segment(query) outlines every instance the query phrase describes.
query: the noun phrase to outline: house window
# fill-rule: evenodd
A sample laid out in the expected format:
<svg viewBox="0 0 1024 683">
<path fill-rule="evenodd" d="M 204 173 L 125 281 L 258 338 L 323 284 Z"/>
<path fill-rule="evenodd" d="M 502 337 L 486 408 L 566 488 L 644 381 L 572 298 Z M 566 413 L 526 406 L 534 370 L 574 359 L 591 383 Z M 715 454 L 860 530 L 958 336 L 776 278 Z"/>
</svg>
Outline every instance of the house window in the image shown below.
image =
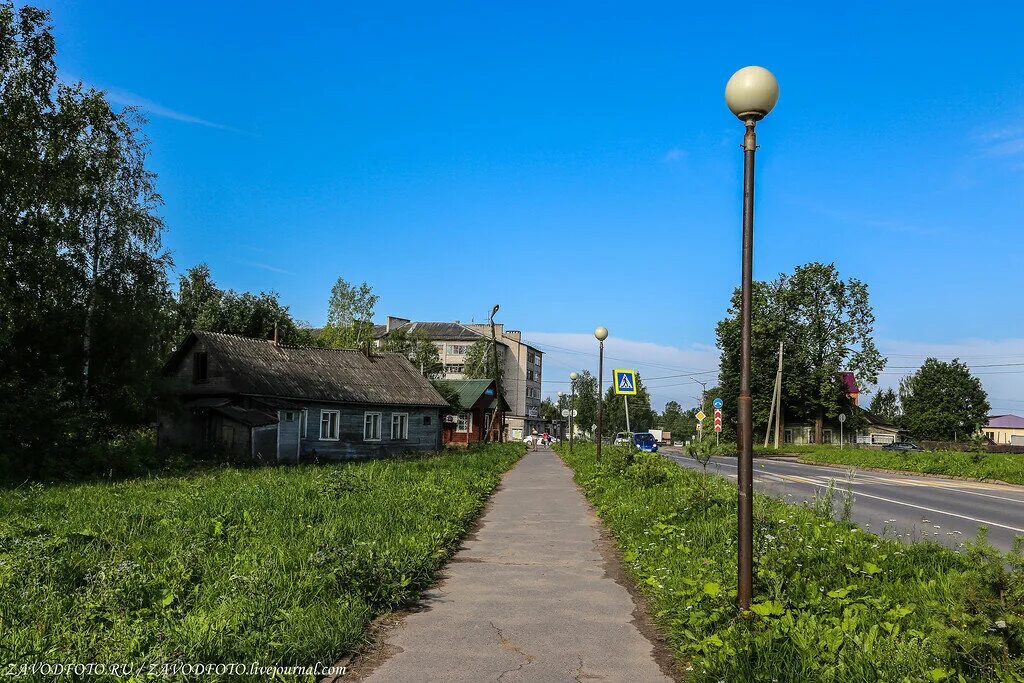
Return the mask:
<svg viewBox="0 0 1024 683">
<path fill-rule="evenodd" d="M 457 416 L 456 427 L 456 431 L 462 433 L 466 433 L 470 431 L 472 427 L 472 415 L 469 413 L 462 413 Z"/>
<path fill-rule="evenodd" d="M 193 361 L 193 383 L 203 383 L 208 382 L 209 378 L 208 373 L 208 357 L 207 352 L 194 352 Z"/>
<path fill-rule="evenodd" d="M 295 420 L 295 413 L 291 411 L 287 411 L 283 414 L 286 422 L 291 422 Z"/>
<path fill-rule="evenodd" d="M 990 441 L 995 442 L 995 433 L 993 432 L 985 432 L 986 436 Z"/>
<path fill-rule="evenodd" d="M 432 422 L 431 416 L 428 415 L 423 417 L 423 425 L 425 426 L 429 426 L 433 423 Z"/>
<path fill-rule="evenodd" d="M 340 411 L 332 410 L 322 410 L 321 415 L 320 440 L 339 440 L 339 431 Z"/>
<path fill-rule="evenodd" d="M 793 443 L 793 429 L 784 429 L 784 443 Z"/>
<path fill-rule="evenodd" d="M 831 429 L 824 429 L 823 432 L 823 444 L 829 444 L 833 443 L 833 433 Z"/>
<path fill-rule="evenodd" d="M 447 351 L 449 355 L 465 355 L 468 351 L 469 346 L 463 345 L 456 345 L 448 345 Z"/>
<path fill-rule="evenodd" d="M 534 376 L 534 371 L 532 370 L 527 370 L 527 380 L 530 381 L 534 381 L 535 377 Z"/>
<path fill-rule="evenodd" d="M 372 413 L 368 412 L 364 414 L 364 441 L 381 441 L 381 413 Z"/>
<path fill-rule="evenodd" d="M 408 413 L 392 413 L 391 430 L 391 439 L 396 440 L 408 440 Z"/>
<path fill-rule="evenodd" d="M 465 369 L 465 364 L 445 364 L 445 372 L 451 374 L 463 374 Z"/>
</svg>

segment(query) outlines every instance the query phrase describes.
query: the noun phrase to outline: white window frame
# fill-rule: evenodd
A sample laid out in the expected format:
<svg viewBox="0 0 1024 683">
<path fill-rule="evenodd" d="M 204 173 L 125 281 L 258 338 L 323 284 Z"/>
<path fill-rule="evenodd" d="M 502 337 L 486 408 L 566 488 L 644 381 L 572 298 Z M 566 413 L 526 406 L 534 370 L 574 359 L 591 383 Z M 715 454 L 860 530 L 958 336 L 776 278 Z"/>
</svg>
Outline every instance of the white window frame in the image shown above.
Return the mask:
<svg viewBox="0 0 1024 683">
<path fill-rule="evenodd" d="M 340 438 L 340 410 L 320 410 L 320 427 L 319 440 L 324 441 L 338 441 Z M 324 435 L 324 419 L 329 416 L 333 416 L 334 437 L 331 437 L 329 431 L 327 436 Z"/>
<path fill-rule="evenodd" d="M 363 429 L 363 440 L 370 442 L 377 442 L 381 441 L 382 421 L 382 413 L 378 412 L 364 412 Z M 376 427 L 376 437 L 371 436 L 367 437 L 367 422 L 369 417 L 375 417 Z"/>
<path fill-rule="evenodd" d="M 470 433 L 472 430 L 472 412 L 466 412 L 458 415 L 456 419 L 456 433 Z M 463 428 L 459 428 L 461 424 Z"/>
<path fill-rule="evenodd" d="M 409 422 L 409 413 L 392 413 L 391 418 L 391 440 L 408 440 Z M 396 437 L 396 419 L 399 419 L 399 431 Z"/>
</svg>

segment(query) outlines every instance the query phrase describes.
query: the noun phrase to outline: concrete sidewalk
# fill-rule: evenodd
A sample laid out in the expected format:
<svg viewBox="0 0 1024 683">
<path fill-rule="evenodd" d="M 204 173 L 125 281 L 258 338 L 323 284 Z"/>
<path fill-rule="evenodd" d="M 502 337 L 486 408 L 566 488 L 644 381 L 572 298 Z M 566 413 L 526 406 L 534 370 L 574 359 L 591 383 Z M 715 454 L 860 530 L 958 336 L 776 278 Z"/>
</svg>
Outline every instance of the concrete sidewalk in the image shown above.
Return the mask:
<svg viewBox="0 0 1024 683">
<path fill-rule="evenodd" d="M 606 573 L 600 547 L 599 523 L 573 482 L 571 472 L 550 449 L 531 452 L 510 472 L 493 498 L 478 533 L 471 537 L 445 570 L 443 584 L 426 595 L 424 610 L 411 614 L 386 635 L 383 651 L 392 653 L 366 679 L 372 681 L 580 681 L 585 679 L 621 681 L 670 681 L 655 662 L 653 646 L 633 623 L 634 604 L 629 592 Z"/>
</svg>

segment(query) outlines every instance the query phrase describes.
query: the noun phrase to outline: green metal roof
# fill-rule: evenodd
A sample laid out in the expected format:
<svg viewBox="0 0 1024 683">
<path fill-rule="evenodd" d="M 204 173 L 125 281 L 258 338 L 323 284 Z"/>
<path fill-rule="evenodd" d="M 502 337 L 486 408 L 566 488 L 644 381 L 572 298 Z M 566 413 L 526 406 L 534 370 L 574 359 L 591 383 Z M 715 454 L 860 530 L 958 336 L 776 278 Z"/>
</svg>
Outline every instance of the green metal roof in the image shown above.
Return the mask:
<svg viewBox="0 0 1024 683">
<path fill-rule="evenodd" d="M 468 409 L 474 406 L 484 394 L 487 389 L 493 385 L 493 380 L 485 379 L 453 379 L 444 381 L 451 385 L 455 390 L 458 396 L 459 402 L 463 409 Z M 487 410 L 495 409 L 496 397 L 487 404 Z M 502 409 L 508 409 L 507 403 Z"/>
</svg>

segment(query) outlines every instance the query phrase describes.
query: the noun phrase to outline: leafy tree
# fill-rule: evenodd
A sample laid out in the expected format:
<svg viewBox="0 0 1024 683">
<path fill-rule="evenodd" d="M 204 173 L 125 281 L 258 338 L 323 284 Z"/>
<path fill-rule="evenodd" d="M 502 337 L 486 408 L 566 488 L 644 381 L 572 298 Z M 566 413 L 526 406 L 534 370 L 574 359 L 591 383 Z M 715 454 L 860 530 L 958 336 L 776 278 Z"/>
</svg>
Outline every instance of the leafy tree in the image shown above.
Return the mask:
<svg viewBox="0 0 1024 683">
<path fill-rule="evenodd" d="M 542 419 L 546 421 L 558 421 L 562 419 L 559 406 L 549 398 L 544 398 L 541 403 L 539 413 Z"/>
<path fill-rule="evenodd" d="M 305 346 L 314 345 L 316 341 L 310 330 L 293 319 L 287 306 L 281 305 L 277 292 L 262 292 L 258 294 L 219 289 L 214 282 L 206 264 L 201 264 L 190 269 L 179 279 L 179 289 L 176 304 L 176 326 L 180 340 L 193 330 L 200 330 L 267 339 L 272 338 L 276 324 L 279 342 L 286 345 Z"/>
<path fill-rule="evenodd" d="M 767 426 L 780 341 L 784 346 L 784 361 L 782 403 L 787 417 L 814 420 L 816 441 L 820 443 L 825 419 L 850 410 L 850 401 L 839 378 L 839 372 L 845 370 L 854 372 L 860 385 L 864 388 L 875 384 L 885 362 L 873 340 L 874 315 L 869 300 L 867 285 L 854 278 L 843 281 L 834 265 L 814 262 L 796 268 L 792 275 L 782 274 L 772 283 L 755 282 L 752 291 L 751 388 L 755 434 Z M 720 352 L 720 377 L 725 414 L 736 415 L 736 401 L 739 393 L 740 307 L 741 291 L 734 292 L 727 317 L 718 323 L 716 330 Z M 732 421 L 725 421 L 722 428 L 733 433 Z"/>
<path fill-rule="evenodd" d="M 336 348 L 358 348 L 372 340 L 372 320 L 376 304 L 379 298 L 365 281 L 357 286 L 339 277 L 332 289 L 328 304 L 327 322 L 324 329 L 321 333 L 321 337 L 327 345 Z"/>
<path fill-rule="evenodd" d="M 494 361 L 494 354 L 492 348 L 492 340 L 487 337 L 482 337 L 473 343 L 467 351 L 465 358 L 464 376 L 469 379 L 498 379 L 504 391 L 507 395 L 508 388 L 503 381 L 504 373 L 503 363 L 505 346 L 498 345 L 498 361 L 499 365 L 497 375 L 495 374 Z"/>
<path fill-rule="evenodd" d="M 929 357 L 918 371 L 901 381 L 899 395 L 903 410 L 903 426 L 918 439 L 937 440 L 953 440 L 956 436 L 977 433 L 986 421 L 990 405 L 985 391 L 979 379 L 972 375 L 968 366 L 956 359 L 948 363 Z"/>
<path fill-rule="evenodd" d="M 902 416 L 901 408 L 898 395 L 891 387 L 874 395 L 869 405 L 869 411 L 893 424 L 899 424 Z"/>
<path fill-rule="evenodd" d="M 582 370 L 579 374 L 575 384 L 575 393 L 573 402 L 578 415 L 573 419 L 574 426 L 585 432 L 591 432 L 592 426 L 596 424 L 597 419 L 598 379 L 587 370 Z M 570 392 L 567 392 L 565 398 L 566 403 L 565 407 L 569 407 Z"/>
<path fill-rule="evenodd" d="M 146 169 L 148 146 L 141 127 L 145 121 L 131 108 L 115 112 L 102 93 L 80 84 L 60 82 L 55 61 L 56 46 L 47 12 L 28 6 L 16 9 L 11 1 L 0 5 L 0 264 L 0 390 L 19 399 L 0 404 L 0 452 L 8 457 L 8 472 L 34 477 L 74 467 L 76 451 L 91 441 L 102 440 L 150 418 L 152 386 L 169 341 L 167 266 L 171 263 L 161 244 L 163 224 L 156 212 L 161 202 L 153 174 Z"/>
<path fill-rule="evenodd" d="M 427 377 L 433 377 L 441 374 L 443 370 L 443 365 L 440 359 L 440 353 L 434 341 L 423 330 L 415 330 L 408 332 L 402 328 L 393 331 L 384 337 L 382 347 L 383 351 L 403 353 L 416 368 L 420 369 L 422 374 Z"/>
<path fill-rule="evenodd" d="M 633 432 L 643 432 L 653 427 L 657 417 L 656 412 L 651 408 L 650 395 L 638 373 L 636 377 L 637 394 L 628 397 L 629 405 L 629 426 Z M 626 431 L 626 410 L 623 397 L 614 393 L 614 386 L 609 386 L 604 399 L 604 412 L 603 429 L 606 436 L 621 431 Z"/>
</svg>

